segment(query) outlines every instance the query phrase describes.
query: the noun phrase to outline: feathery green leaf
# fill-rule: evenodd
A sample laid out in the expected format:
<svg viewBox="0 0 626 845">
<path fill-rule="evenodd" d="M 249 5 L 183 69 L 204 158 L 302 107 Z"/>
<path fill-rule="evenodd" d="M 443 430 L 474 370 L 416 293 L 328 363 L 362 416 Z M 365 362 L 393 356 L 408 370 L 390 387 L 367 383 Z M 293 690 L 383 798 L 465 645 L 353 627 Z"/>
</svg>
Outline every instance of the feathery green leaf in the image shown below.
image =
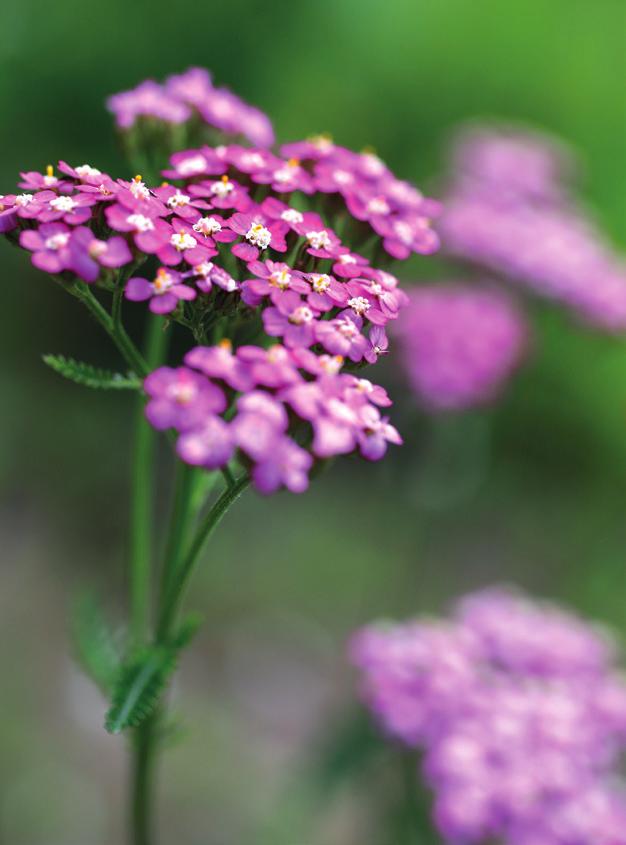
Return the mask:
<svg viewBox="0 0 626 845">
<path fill-rule="evenodd" d="M 43 356 L 44 363 L 63 377 L 81 385 L 97 389 L 123 389 L 140 390 L 141 382 L 133 373 L 123 374 L 101 369 L 89 364 L 59 355 L 48 354 Z"/>
<path fill-rule="evenodd" d="M 116 734 L 130 727 L 136 727 L 152 714 L 156 708 L 160 697 L 176 665 L 177 650 L 164 646 L 147 647 L 136 653 L 120 671 L 114 687 L 111 707 L 105 717 L 105 728 L 110 733 Z"/>
<path fill-rule="evenodd" d="M 76 602 L 72 616 L 72 636 L 76 658 L 87 675 L 107 694 L 111 692 L 120 667 L 121 659 L 117 641 L 106 620 L 100 606 L 92 594 L 85 594 Z"/>
</svg>

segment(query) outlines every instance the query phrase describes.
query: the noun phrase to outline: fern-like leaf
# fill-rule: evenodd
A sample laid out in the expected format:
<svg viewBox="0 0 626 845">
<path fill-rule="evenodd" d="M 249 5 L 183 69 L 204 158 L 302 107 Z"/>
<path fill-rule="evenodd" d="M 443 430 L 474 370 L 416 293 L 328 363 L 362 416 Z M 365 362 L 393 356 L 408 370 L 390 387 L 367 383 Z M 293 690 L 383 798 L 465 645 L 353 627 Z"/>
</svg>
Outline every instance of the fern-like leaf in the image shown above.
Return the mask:
<svg viewBox="0 0 626 845">
<path fill-rule="evenodd" d="M 59 355 L 48 354 L 43 356 L 44 363 L 63 377 L 81 385 L 97 389 L 126 389 L 137 390 L 141 388 L 141 381 L 132 373 L 122 374 L 98 368 L 92 365 Z"/>
<path fill-rule="evenodd" d="M 194 637 L 201 626 L 203 618 L 200 614 L 194 613 L 190 613 L 180 624 L 177 631 L 171 639 L 169 644 L 175 651 L 179 652 L 186 648 Z"/>
<path fill-rule="evenodd" d="M 112 696 L 112 704 L 105 718 L 105 727 L 108 732 L 116 734 L 130 727 L 137 727 L 154 712 L 163 691 L 176 665 L 177 650 L 169 647 L 155 646 L 143 649 L 135 654 L 120 671 L 115 684 Z"/>
<path fill-rule="evenodd" d="M 75 655 L 77 660 L 85 672 L 105 694 L 110 694 L 119 671 L 121 660 L 117 641 L 106 620 L 100 606 L 92 594 L 84 594 L 75 604 L 72 621 L 72 631 Z"/>
</svg>

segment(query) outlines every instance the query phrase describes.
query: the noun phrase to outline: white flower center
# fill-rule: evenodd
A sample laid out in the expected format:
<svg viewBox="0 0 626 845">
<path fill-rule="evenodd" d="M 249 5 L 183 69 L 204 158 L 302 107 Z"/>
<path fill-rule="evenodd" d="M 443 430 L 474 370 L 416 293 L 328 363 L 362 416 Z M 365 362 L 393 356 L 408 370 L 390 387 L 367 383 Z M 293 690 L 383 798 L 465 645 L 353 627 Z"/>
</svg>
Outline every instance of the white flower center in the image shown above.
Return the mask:
<svg viewBox="0 0 626 845">
<path fill-rule="evenodd" d="M 319 357 L 319 363 L 325 373 L 333 375 L 339 372 L 343 364 L 344 360 L 343 356 L 337 355 L 333 356 L 327 355 L 323 355 Z"/>
<path fill-rule="evenodd" d="M 273 175 L 275 181 L 281 183 L 285 183 L 290 181 L 294 177 L 294 172 L 298 169 L 296 165 L 287 164 L 283 167 L 275 171 Z"/>
<path fill-rule="evenodd" d="M 366 208 L 367 213 L 375 215 L 385 215 L 389 214 L 391 209 L 386 201 L 383 197 L 378 197 L 370 200 L 367 205 Z"/>
<path fill-rule="evenodd" d="M 384 288 L 380 284 L 376 282 L 372 282 L 369 287 L 371 293 L 376 296 L 382 296 L 385 292 Z"/>
<path fill-rule="evenodd" d="M 298 224 L 303 222 L 303 216 L 300 212 L 295 209 L 290 208 L 281 213 L 281 218 L 282 220 L 291 224 Z"/>
<path fill-rule="evenodd" d="M 372 176 L 378 176 L 383 174 L 385 170 L 385 164 L 378 156 L 372 153 L 367 153 L 362 155 L 362 161 L 365 166 L 365 170 Z"/>
<path fill-rule="evenodd" d="M 331 245 L 331 241 L 329 235 L 324 229 L 320 231 L 310 231 L 306 233 L 306 237 L 310 245 L 315 249 L 328 249 Z"/>
<path fill-rule="evenodd" d="M 194 272 L 199 275 L 206 279 L 214 268 L 214 263 L 206 261 L 194 267 Z"/>
<path fill-rule="evenodd" d="M 362 393 L 371 393 L 374 388 L 372 382 L 363 378 L 357 380 L 355 387 L 358 391 Z"/>
<path fill-rule="evenodd" d="M 183 176 L 190 176 L 199 174 L 204 172 L 206 166 L 206 162 L 203 156 L 199 155 L 197 156 L 193 156 L 182 160 L 176 167 L 177 171 Z"/>
<path fill-rule="evenodd" d="M 348 264 L 352 265 L 357 263 L 357 259 L 349 253 L 348 254 L 344 254 L 339 257 L 339 263 L 344 265 L 348 265 Z"/>
<path fill-rule="evenodd" d="M 189 383 L 185 384 L 178 384 L 173 388 L 172 395 L 173 400 L 178 404 L 182 405 L 186 405 L 193 401 L 196 395 L 196 389 L 194 385 Z"/>
<path fill-rule="evenodd" d="M 190 203 L 190 197 L 177 190 L 175 194 L 170 197 L 167 201 L 167 206 L 172 209 L 177 208 L 184 207 Z"/>
<path fill-rule="evenodd" d="M 315 293 L 322 294 L 326 292 L 330 286 L 331 280 L 327 274 L 310 274 L 309 279 L 310 283 Z"/>
<path fill-rule="evenodd" d="M 212 194 L 217 196 L 220 198 L 226 198 L 234 189 L 234 185 L 227 177 L 223 177 L 220 181 L 213 182 L 210 189 Z"/>
<path fill-rule="evenodd" d="M 286 270 L 273 271 L 268 280 L 269 284 L 282 290 L 286 290 L 290 287 L 291 277 L 290 273 Z"/>
<path fill-rule="evenodd" d="M 314 318 L 314 315 L 311 309 L 307 305 L 303 305 L 296 308 L 289 316 L 289 322 L 295 325 L 300 325 L 311 322 Z"/>
<path fill-rule="evenodd" d="M 69 240 L 69 234 L 65 233 L 59 233 L 50 237 L 45 240 L 45 245 L 46 249 L 54 251 L 58 251 L 66 246 Z"/>
<path fill-rule="evenodd" d="M 26 207 L 29 203 L 33 201 L 34 197 L 32 194 L 22 194 L 15 197 L 15 205 L 19 207 Z"/>
<path fill-rule="evenodd" d="M 193 226 L 194 231 L 205 236 L 209 236 L 221 230 L 222 226 L 218 220 L 213 217 L 201 217 Z"/>
<path fill-rule="evenodd" d="M 241 158 L 241 162 L 244 166 L 249 167 L 256 167 L 260 168 L 264 166 L 264 160 L 262 156 L 258 153 L 244 153 Z"/>
<path fill-rule="evenodd" d="M 95 177 L 101 175 L 101 171 L 87 164 L 85 164 L 75 168 L 75 171 L 82 180 L 89 177 Z"/>
<path fill-rule="evenodd" d="M 394 227 L 394 231 L 400 241 L 407 245 L 411 245 L 413 241 L 413 231 L 410 225 L 403 221 L 396 221 Z"/>
<path fill-rule="evenodd" d="M 265 249 L 271 244 L 271 232 L 260 223 L 253 223 L 244 237 L 252 244 L 259 247 L 261 249 Z"/>
<path fill-rule="evenodd" d="M 353 183 L 355 177 L 350 172 L 343 170 L 337 170 L 333 172 L 333 177 L 335 182 L 340 185 L 347 185 Z"/>
<path fill-rule="evenodd" d="M 56 185 L 58 181 L 57 177 L 56 177 L 52 175 L 45 175 L 43 178 L 43 183 L 47 186 L 52 186 Z"/>
<path fill-rule="evenodd" d="M 50 207 L 56 211 L 64 212 L 71 212 L 76 207 L 77 203 L 73 198 L 65 196 L 60 196 L 50 201 Z"/>
<path fill-rule="evenodd" d="M 162 267 L 157 273 L 153 283 L 153 290 L 156 295 L 160 295 L 166 293 L 175 283 L 175 279 Z"/>
<path fill-rule="evenodd" d="M 341 319 L 337 321 L 337 329 L 340 334 L 346 338 L 351 339 L 355 337 L 359 333 L 357 328 L 354 323 L 350 320 L 346 319 Z"/>
<path fill-rule="evenodd" d="M 128 223 L 138 232 L 146 232 L 154 229 L 154 224 L 151 219 L 141 214 L 131 214 L 126 218 Z"/>
<path fill-rule="evenodd" d="M 130 190 L 133 196 L 137 199 L 147 199 L 150 197 L 150 193 L 143 181 L 135 179 L 130 184 Z"/>
<path fill-rule="evenodd" d="M 104 254 L 107 250 L 107 244 L 103 240 L 94 239 L 88 248 L 89 255 L 93 258 L 97 258 Z"/>
<path fill-rule="evenodd" d="M 333 141 L 329 136 L 325 135 L 312 136 L 312 137 L 308 139 L 311 144 L 319 151 L 323 153 L 327 153 L 331 151 L 334 147 Z"/>
<path fill-rule="evenodd" d="M 171 245 L 175 247 L 176 250 L 181 251 L 194 248 L 197 244 L 196 239 L 187 233 L 183 232 L 173 234 L 170 238 Z"/>
<path fill-rule="evenodd" d="M 357 296 L 350 299 L 347 304 L 358 315 L 364 315 L 371 306 L 371 304 L 366 298 L 361 296 Z"/>
</svg>

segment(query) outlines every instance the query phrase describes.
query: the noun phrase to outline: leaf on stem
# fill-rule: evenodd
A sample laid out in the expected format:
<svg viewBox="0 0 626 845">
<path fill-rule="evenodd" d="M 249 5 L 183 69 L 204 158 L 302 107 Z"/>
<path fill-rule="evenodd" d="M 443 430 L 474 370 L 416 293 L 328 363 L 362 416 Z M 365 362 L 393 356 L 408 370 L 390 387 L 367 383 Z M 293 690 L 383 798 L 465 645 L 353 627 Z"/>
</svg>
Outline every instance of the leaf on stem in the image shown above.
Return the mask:
<svg viewBox="0 0 626 845">
<path fill-rule="evenodd" d="M 134 653 L 128 661 L 119 669 L 112 692 L 112 703 L 105 719 L 105 727 L 108 732 L 116 734 L 128 728 L 137 727 L 154 712 L 171 676 L 176 668 L 178 655 L 189 643 L 201 625 L 202 619 L 199 615 L 190 614 L 181 624 L 167 644 L 147 646 Z"/>
<path fill-rule="evenodd" d="M 92 365 L 59 355 L 48 354 L 43 356 L 44 363 L 60 375 L 78 384 L 96 389 L 124 389 L 137 390 L 141 389 L 141 381 L 133 373 L 123 374 L 98 368 Z"/>
<path fill-rule="evenodd" d="M 106 619 L 99 604 L 93 595 L 85 594 L 76 602 L 72 618 L 72 636 L 76 658 L 83 670 L 106 695 L 111 692 L 119 671 L 121 660 L 117 639 Z"/>
<path fill-rule="evenodd" d="M 112 693 L 112 704 L 105 718 L 105 728 L 109 733 L 117 734 L 128 728 L 137 727 L 154 712 L 168 681 L 176 666 L 177 649 L 165 646 L 151 646 L 138 651 L 120 670 Z"/>
</svg>

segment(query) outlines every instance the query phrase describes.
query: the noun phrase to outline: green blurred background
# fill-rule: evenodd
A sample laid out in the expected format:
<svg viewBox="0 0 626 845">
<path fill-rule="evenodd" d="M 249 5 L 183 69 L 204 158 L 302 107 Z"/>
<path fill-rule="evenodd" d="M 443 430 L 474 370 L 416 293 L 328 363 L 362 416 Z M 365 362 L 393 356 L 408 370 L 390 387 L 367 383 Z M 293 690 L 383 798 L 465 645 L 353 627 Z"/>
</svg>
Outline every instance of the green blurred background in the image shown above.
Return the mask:
<svg viewBox="0 0 626 845">
<path fill-rule="evenodd" d="M 207 616 L 203 631 L 184 662 L 174 696 L 188 733 L 170 752 L 162 779 L 162 843 L 182 845 L 399 845 L 381 826 L 374 805 L 394 777 L 387 771 L 372 782 L 348 781 L 320 800 L 307 773 L 353 704 L 355 682 L 345 663 L 345 643 L 351 629 L 374 617 L 440 611 L 454 595 L 493 581 L 513 582 L 566 602 L 626 634 L 626 342 L 593 334 L 553 308 L 531 303 L 534 339 L 531 357 L 497 408 L 434 421 L 419 413 L 389 360 L 384 375 L 397 400 L 395 415 L 408 444 L 378 466 L 342 459 L 305 496 L 247 497 L 228 518 L 192 591 L 192 604 Z M 626 6 L 622 0 L 321 0 L 314 2 L 166 2 L 4 1 L 0 5 L 0 190 L 12 192 L 18 170 L 40 169 L 60 158 L 128 175 L 102 102 L 109 93 L 198 64 L 271 115 L 281 141 L 325 130 L 348 146 L 373 145 L 398 173 L 436 192 L 447 136 L 461 120 L 478 117 L 512 118 L 554 131 L 577 147 L 584 162 L 583 195 L 617 246 L 626 247 L 626 66 Z M 0 353 L 0 580 L 0 844 L 5 845 L 121 845 L 126 762 L 123 741 L 106 736 L 101 726 L 105 704 L 72 665 L 66 632 L 69 600 L 85 584 L 97 584 L 114 614 L 122 615 L 131 399 L 124 396 L 84 392 L 47 371 L 39 359 L 43 352 L 64 353 L 105 365 L 117 362 L 97 327 L 8 244 L 0 244 L 3 284 Z M 435 259 L 421 259 L 413 265 L 416 277 L 439 273 Z M 168 476 L 164 470 L 159 492 L 166 499 Z"/>
</svg>

